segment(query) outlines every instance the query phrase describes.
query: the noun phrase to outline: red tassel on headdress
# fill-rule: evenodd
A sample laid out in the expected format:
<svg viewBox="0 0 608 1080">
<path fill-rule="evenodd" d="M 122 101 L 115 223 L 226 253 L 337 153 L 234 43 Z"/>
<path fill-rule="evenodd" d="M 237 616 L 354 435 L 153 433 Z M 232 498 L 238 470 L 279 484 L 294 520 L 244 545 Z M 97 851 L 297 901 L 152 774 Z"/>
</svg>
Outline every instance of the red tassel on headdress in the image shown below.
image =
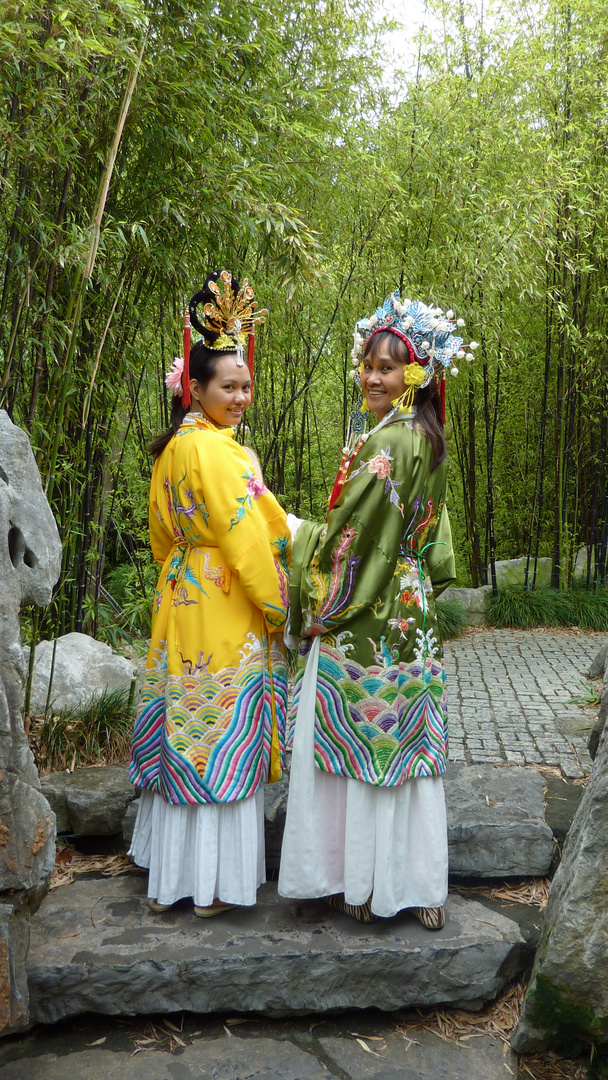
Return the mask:
<svg viewBox="0 0 608 1080">
<path fill-rule="evenodd" d="M 186 311 L 184 317 L 183 347 L 184 357 L 184 365 L 182 375 L 182 404 L 185 408 L 189 408 L 191 403 L 190 382 L 190 373 L 189 366 L 191 339 L 191 323 L 189 311 Z"/>
<path fill-rule="evenodd" d="M 253 402 L 253 390 L 254 368 L 255 335 L 251 332 L 248 336 L 247 362 L 251 380 L 251 399 Z"/>
<path fill-rule="evenodd" d="M 446 384 L 445 372 L 444 370 L 440 382 L 440 401 L 441 419 L 444 427 L 446 423 Z"/>
</svg>

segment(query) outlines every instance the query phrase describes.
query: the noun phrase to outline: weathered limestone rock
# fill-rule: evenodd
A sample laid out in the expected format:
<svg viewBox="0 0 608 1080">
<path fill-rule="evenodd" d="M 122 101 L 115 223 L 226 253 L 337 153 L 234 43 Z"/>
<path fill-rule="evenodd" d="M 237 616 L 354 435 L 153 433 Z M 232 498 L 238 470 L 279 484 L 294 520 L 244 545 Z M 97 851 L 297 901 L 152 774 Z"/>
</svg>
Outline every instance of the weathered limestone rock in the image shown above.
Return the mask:
<svg viewBox="0 0 608 1080">
<path fill-rule="evenodd" d="M 608 740 L 605 728 L 602 735 L 593 769 L 563 849 L 562 860 L 554 877 L 543 919 L 539 946 L 519 1025 L 512 1039 L 512 1045 L 516 1052 L 525 1053 L 541 1049 L 567 1035 L 571 1042 L 577 1038 L 598 1044 L 608 1043 L 608 875 Z"/>
<path fill-rule="evenodd" d="M 119 765 L 77 769 L 72 774 L 66 771 L 49 774 L 41 779 L 42 790 L 57 818 L 57 834 L 66 833 L 87 836 L 109 836 L 121 832 L 124 817 L 130 804 L 138 796 L 138 792 L 128 781 L 128 765 Z"/>
<path fill-rule="evenodd" d="M 608 717 L 608 643 L 599 650 L 591 665 L 589 672 L 589 679 L 603 679 L 603 685 L 598 716 L 594 724 L 588 740 L 588 748 L 591 759 L 595 759 L 600 739 Z"/>
<path fill-rule="evenodd" d="M 599 679 L 608 679 L 608 640 L 599 650 L 591 664 L 588 674 L 588 678 L 592 680 Z"/>
<path fill-rule="evenodd" d="M 444 1002 L 474 1009 L 493 997 L 521 970 L 526 950 L 517 924 L 473 901 L 450 895 L 445 928 L 434 934 L 424 930 L 409 914 L 365 926 L 332 911 L 321 901 L 286 901 L 278 897 L 273 883 L 261 887 L 255 908 L 240 908 L 208 921 L 197 919 L 188 900 L 159 916 L 151 912 L 147 903 L 145 874 L 105 880 L 81 880 L 48 896 L 34 919 L 28 968 L 31 1009 L 34 1020 L 47 1023 L 88 1011 L 128 1015 L 186 1009 L 198 1012 L 249 1011 L 277 1016 L 311 1011 L 373 1007 L 385 1010 Z"/>
<path fill-rule="evenodd" d="M 467 624 L 472 625 L 484 625 L 486 620 L 489 602 L 492 592 L 491 585 L 474 588 L 457 588 L 451 587 L 445 590 L 438 599 L 439 606 L 445 600 L 457 600 L 465 610 L 467 617 Z"/>
<path fill-rule="evenodd" d="M 585 545 L 578 550 L 573 571 L 573 576 L 574 580 L 582 581 L 586 581 L 588 569 L 588 551 Z M 595 562 L 594 553 L 592 549 L 590 565 L 591 582 L 593 582 L 595 567 Z"/>
<path fill-rule="evenodd" d="M 495 563 L 497 584 L 499 588 L 524 584 L 527 561 L 527 556 L 516 559 L 500 561 Z M 548 588 L 551 583 L 551 558 L 539 558 L 537 562 L 536 577 L 536 588 Z M 534 562 L 531 558 L 530 562 L 529 579 L 531 584 L 534 571 Z M 490 581 L 491 570 L 488 566 L 487 573 Z"/>
<path fill-rule="evenodd" d="M 465 764 L 450 762 L 445 782 L 448 829 L 450 874 L 454 877 L 481 877 L 540 876 L 548 872 L 553 856 L 553 833 L 544 820 L 544 787 L 542 777 L 533 769 Z"/>
<path fill-rule="evenodd" d="M 137 796 L 129 805 L 122 820 L 121 830 L 126 851 L 131 845 L 138 809 L 139 800 Z"/>
<path fill-rule="evenodd" d="M 69 709 L 79 705 L 86 699 L 100 695 L 104 690 L 129 689 L 136 672 L 136 665 L 122 656 L 114 654 L 108 645 L 84 634 L 70 633 L 57 639 L 53 669 L 54 642 L 45 640 L 38 643 L 36 650 L 30 702 L 30 710 L 33 715 L 44 713 L 49 693 L 49 681 L 53 667 L 50 703 L 55 710 Z M 25 664 L 29 663 L 29 647 L 24 649 Z"/>
<path fill-rule="evenodd" d="M 6 1033 L 26 1026 L 29 1019 L 24 967 L 29 937 L 29 917 L 46 893 L 54 860 L 54 817 L 40 790 L 38 776 L 23 727 L 21 713 L 25 672 L 22 655 L 19 610 L 23 603 L 43 605 L 50 601 L 54 584 L 60 573 L 61 548 L 56 525 L 43 490 L 26 433 L 12 424 L 6 412 L 0 411 L 0 620 L 0 1032 Z"/>
<path fill-rule="evenodd" d="M 447 808 L 450 874 L 454 877 L 481 877 L 537 876 L 547 873 L 551 865 L 553 850 L 553 833 L 544 820 L 543 778 L 534 770 L 507 766 L 498 768 L 485 765 L 472 766 L 450 762 L 444 782 Z M 267 867 L 278 870 L 288 793 L 288 777 L 278 783 L 266 786 L 265 795 L 266 843 Z"/>
</svg>

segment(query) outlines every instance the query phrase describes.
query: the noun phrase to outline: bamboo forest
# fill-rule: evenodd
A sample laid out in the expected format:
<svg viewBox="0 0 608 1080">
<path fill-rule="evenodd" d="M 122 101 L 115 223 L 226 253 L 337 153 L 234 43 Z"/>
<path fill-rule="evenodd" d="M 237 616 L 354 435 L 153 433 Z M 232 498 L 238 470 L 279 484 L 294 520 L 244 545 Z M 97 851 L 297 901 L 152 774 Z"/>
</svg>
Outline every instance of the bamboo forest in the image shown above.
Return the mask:
<svg viewBox="0 0 608 1080">
<path fill-rule="evenodd" d="M 148 547 L 149 440 L 168 425 L 170 403 L 163 378 L 180 349 L 184 308 L 212 267 L 250 279 L 269 318 L 257 340 L 254 401 L 240 436 L 255 447 L 268 484 L 285 507 L 303 517 L 324 517 L 356 391 L 348 375 L 354 325 L 394 291 L 455 312 L 479 347 L 446 388 L 450 512 L 457 553 L 458 586 L 491 584 L 494 561 L 528 557 L 527 587 L 534 590 L 536 559 L 551 557 L 553 588 L 568 589 L 580 547 L 587 547 L 586 585 L 604 587 L 608 538 L 608 9 L 604 0 L 508 0 L 488 6 L 481 0 L 430 0 L 415 26 L 399 8 L 380 10 L 373 0 L 221 0 L 205 6 L 183 0 L 4 0 L 0 14 L 0 405 L 29 435 L 63 541 L 62 577 L 37 632 L 80 630 L 109 639 L 145 628 L 156 572 Z"/>
</svg>

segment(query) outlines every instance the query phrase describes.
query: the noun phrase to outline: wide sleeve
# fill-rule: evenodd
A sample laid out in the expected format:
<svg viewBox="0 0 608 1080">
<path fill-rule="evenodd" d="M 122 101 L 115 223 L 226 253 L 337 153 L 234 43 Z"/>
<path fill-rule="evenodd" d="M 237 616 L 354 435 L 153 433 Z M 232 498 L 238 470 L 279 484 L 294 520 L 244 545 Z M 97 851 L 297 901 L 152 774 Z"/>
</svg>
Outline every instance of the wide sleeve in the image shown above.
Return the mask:
<svg viewBox="0 0 608 1080">
<path fill-rule="evenodd" d="M 450 523 L 446 504 L 441 507 L 438 523 L 433 536 L 433 542 L 428 545 L 424 554 L 426 566 L 433 585 L 433 592 L 437 596 L 447 588 L 455 579 L 456 575 L 455 562 Z"/>
<path fill-rule="evenodd" d="M 158 458 L 154 466 L 151 482 L 149 512 L 149 528 L 150 542 L 153 558 L 159 565 L 163 565 L 173 545 L 173 533 L 167 526 L 162 516 L 158 494 L 158 488 L 161 470 Z"/>
<path fill-rule="evenodd" d="M 365 609 L 372 607 L 395 575 L 400 552 L 406 535 L 412 497 L 423 463 L 409 430 L 405 434 L 388 428 L 367 442 L 354 461 L 342 491 L 324 526 L 304 522 L 297 535 L 292 556 L 291 625 L 293 631 L 309 635 L 342 630 Z M 395 443 L 405 441 L 407 447 L 396 450 Z"/>
<path fill-rule="evenodd" d="M 288 610 L 289 566 L 291 540 L 285 512 L 257 475 L 250 460 L 241 447 L 224 436 L 204 435 L 196 440 L 199 478 L 210 528 L 228 568 L 240 579 L 241 586 L 252 603 L 262 612 L 270 633 L 282 630 Z"/>
<path fill-rule="evenodd" d="M 444 507 L 445 469 L 443 465 L 431 472 L 431 445 L 419 430 L 403 423 L 387 427 L 369 438 L 354 460 L 341 493 L 323 526 L 307 522 L 299 528 L 292 555 L 291 610 L 290 621 L 292 631 L 307 635 L 341 632 L 367 608 L 388 619 L 393 612 L 380 610 L 393 590 L 387 588 L 395 577 L 415 571 L 420 576 L 429 575 L 439 592 L 454 578 L 453 557 L 448 517 Z"/>
</svg>

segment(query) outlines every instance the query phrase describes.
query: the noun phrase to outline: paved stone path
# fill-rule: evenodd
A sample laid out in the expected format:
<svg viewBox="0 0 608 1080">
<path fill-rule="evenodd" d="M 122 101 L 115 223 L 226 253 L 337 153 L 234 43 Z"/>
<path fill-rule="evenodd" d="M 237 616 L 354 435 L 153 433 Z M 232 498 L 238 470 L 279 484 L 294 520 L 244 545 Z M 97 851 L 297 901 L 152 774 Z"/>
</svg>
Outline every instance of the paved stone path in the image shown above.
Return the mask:
<svg viewBox="0 0 608 1080">
<path fill-rule="evenodd" d="M 572 698 L 581 696 L 590 685 L 585 678 L 591 662 L 606 638 L 605 634 L 538 630 L 520 631 L 487 629 L 446 643 L 445 654 L 447 672 L 450 733 L 450 759 L 470 763 L 502 763 L 559 767 L 566 778 L 579 778 L 590 773 L 591 763 L 587 750 L 587 738 L 598 708 L 583 710 Z"/>
</svg>

